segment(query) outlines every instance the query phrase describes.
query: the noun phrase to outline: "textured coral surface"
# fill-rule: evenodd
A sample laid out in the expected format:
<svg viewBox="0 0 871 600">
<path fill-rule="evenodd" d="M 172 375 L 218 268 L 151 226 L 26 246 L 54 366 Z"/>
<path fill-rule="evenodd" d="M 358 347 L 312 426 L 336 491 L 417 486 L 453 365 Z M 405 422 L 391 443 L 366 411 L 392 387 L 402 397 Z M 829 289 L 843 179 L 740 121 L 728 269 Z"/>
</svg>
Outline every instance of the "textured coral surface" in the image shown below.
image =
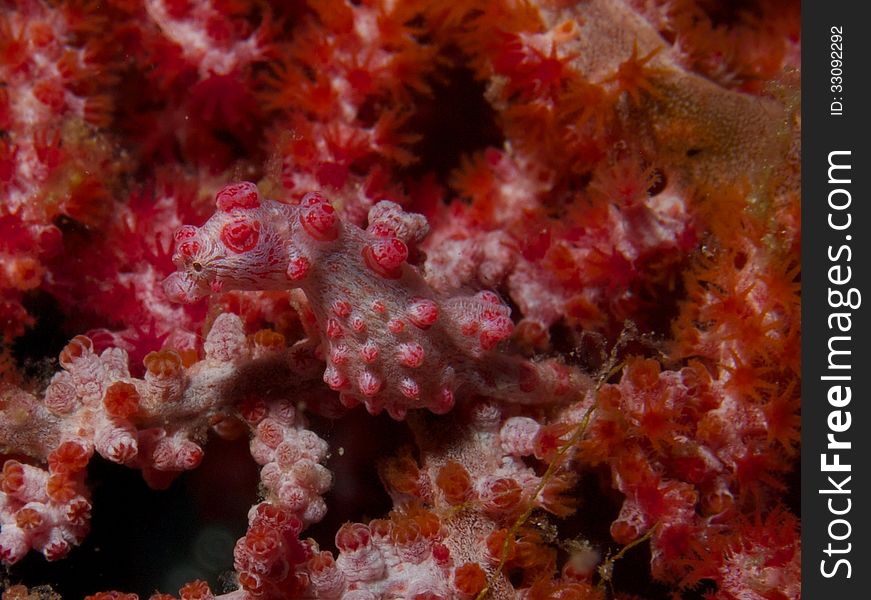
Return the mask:
<svg viewBox="0 0 871 600">
<path fill-rule="evenodd" d="M 661 599 L 785 600 L 801 597 L 797 467 L 800 438 L 799 3 L 794 1 L 565 0 L 0 0 L 0 549 L 2 598 L 95 598 L 430 600 Z"/>
</svg>

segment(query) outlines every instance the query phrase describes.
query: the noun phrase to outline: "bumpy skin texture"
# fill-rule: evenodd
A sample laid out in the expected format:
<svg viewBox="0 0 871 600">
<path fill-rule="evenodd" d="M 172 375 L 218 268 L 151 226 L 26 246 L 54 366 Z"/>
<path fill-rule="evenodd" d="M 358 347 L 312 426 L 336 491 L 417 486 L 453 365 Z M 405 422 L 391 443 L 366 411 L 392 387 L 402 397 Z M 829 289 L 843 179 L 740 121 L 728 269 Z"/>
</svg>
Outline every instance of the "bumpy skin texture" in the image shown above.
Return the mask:
<svg viewBox="0 0 871 600">
<path fill-rule="evenodd" d="M 327 363 L 322 379 L 349 407 L 362 402 L 372 414 L 386 410 L 393 418 L 402 419 L 410 408 L 426 408 L 441 414 L 453 408 L 458 393 L 479 394 L 515 402 L 533 403 L 568 396 L 584 388 L 587 379 L 555 361 L 537 363 L 495 352 L 494 348 L 514 331 L 509 308 L 492 292 L 480 292 L 473 296 L 439 297 L 406 259 L 429 229 L 423 216 L 404 213 L 397 204 L 383 200 L 371 208 L 366 231 L 344 221 L 321 194 L 313 192 L 290 204 L 260 198 L 256 185 L 246 182 L 227 186 L 216 194 L 217 212 L 200 228 L 186 226 L 177 231 L 174 260 L 179 270 L 163 282 L 168 297 L 180 302 L 193 302 L 215 291 L 302 288 L 318 322 L 320 350 Z"/>
</svg>

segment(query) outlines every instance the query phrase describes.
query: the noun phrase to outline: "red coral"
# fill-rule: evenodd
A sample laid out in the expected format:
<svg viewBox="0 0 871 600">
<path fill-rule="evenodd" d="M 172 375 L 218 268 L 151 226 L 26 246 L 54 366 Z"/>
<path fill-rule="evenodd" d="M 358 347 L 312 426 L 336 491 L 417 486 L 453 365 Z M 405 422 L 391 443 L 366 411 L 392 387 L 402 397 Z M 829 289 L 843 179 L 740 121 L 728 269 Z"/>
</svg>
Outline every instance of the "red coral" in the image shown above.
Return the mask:
<svg viewBox="0 0 871 600">
<path fill-rule="evenodd" d="M 211 431 L 230 441 L 247 434 L 262 494 L 234 551 L 235 580 L 203 575 L 177 592 L 183 598 L 314 598 L 446 600 L 460 598 L 629 598 L 622 562 L 639 560 L 619 545 L 647 545 L 654 594 L 674 595 L 704 583 L 706 593 L 725 598 L 798 597 L 799 524 L 787 509 L 800 441 L 800 241 L 799 5 L 791 0 L 733 6 L 697 1 L 455 2 L 181 0 L 0 2 L 0 379 L 0 461 L 0 561 L 16 564 L 32 549 L 52 562 L 75 550 L 88 532 L 92 508 L 86 482 L 116 483 L 92 457 L 140 470 L 149 487 L 163 489 L 183 472 L 203 467 Z M 390 435 L 348 436 L 346 415 L 365 429 L 390 422 Z M 58 580 L 58 591 L 74 597 L 92 593 L 91 581 L 74 588 Z M 32 592 L 15 585 L 6 594 L 21 598 Z M 400 422 L 368 417 L 357 405 Z"/>
</svg>

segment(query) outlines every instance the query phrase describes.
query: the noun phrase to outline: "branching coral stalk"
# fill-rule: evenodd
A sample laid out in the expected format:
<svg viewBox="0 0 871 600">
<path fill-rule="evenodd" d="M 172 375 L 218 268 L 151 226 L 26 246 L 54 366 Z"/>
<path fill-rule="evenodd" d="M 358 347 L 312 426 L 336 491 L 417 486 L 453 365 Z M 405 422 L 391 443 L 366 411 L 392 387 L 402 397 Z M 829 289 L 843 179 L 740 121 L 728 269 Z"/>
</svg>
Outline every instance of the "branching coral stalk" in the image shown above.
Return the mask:
<svg viewBox="0 0 871 600">
<path fill-rule="evenodd" d="M 299 401 L 318 389 L 304 383 L 305 376 L 289 373 L 275 345 L 259 348 L 246 339 L 239 318 L 228 314 L 217 319 L 204 343 L 205 358 L 186 369 L 176 351 L 165 350 L 147 355 L 145 379 L 130 378 L 125 351 L 110 347 L 97 356 L 89 338 L 79 335 L 60 353 L 63 370 L 54 377 L 41 399 L 9 386 L 2 390 L 3 419 L 0 423 L 0 447 L 47 462 L 48 471 L 13 460 L 6 460 L 2 476 L 0 552 L 5 563 L 18 562 L 31 546 L 51 560 L 60 558 L 81 540 L 88 527 L 90 504 L 84 484 L 84 470 L 94 452 L 111 462 L 141 469 L 151 487 L 164 488 L 181 472 L 195 468 L 203 458 L 202 444 L 210 428 L 227 435 L 239 430 L 239 416 L 256 429 L 251 452 L 264 467 L 263 480 L 275 505 L 300 518 L 300 527 L 323 517 L 323 503 L 319 497 L 329 485 L 329 476 L 319 471 L 326 451 L 318 437 L 302 429 L 305 422 L 281 393 L 291 393 Z M 261 396 L 256 384 L 265 371 L 271 373 L 276 396 Z"/>
</svg>

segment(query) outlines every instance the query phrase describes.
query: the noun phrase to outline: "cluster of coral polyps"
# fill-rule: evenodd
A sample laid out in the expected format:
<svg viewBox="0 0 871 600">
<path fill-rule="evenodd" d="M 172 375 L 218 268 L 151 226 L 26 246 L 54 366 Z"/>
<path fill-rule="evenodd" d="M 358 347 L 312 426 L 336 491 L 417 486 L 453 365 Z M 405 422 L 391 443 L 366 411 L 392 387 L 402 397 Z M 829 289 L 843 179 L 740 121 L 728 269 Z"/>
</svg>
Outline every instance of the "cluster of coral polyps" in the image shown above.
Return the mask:
<svg viewBox="0 0 871 600">
<path fill-rule="evenodd" d="M 235 571 L 215 581 L 192 580 L 177 591 L 180 598 L 384 600 L 694 597 L 751 600 L 798 598 L 800 575 L 795 479 L 800 437 L 799 4 L 791 0 L 720 3 L 697 0 L 280 1 L 276 0 L 0 0 L 0 523 L 0 559 L 9 566 L 3 600 L 27 598 L 55 582 L 53 564 L 22 575 L 16 566 L 31 552 L 53 562 L 77 552 L 100 508 L 87 487 L 99 460 L 134 468 L 157 490 L 201 464 L 210 437 L 250 438 L 251 456 L 260 468 L 260 495 L 233 553 Z M 365 516 L 341 505 L 329 460 L 342 452 L 377 457 L 386 511 Z M 365 436 L 332 448 L 309 423 L 370 419 L 382 411 L 402 425 L 401 441 Z M 332 510 L 356 519 L 328 535 L 305 532 Z M 102 591 L 95 573 L 91 598 L 132 598 L 155 589 Z"/>
</svg>

